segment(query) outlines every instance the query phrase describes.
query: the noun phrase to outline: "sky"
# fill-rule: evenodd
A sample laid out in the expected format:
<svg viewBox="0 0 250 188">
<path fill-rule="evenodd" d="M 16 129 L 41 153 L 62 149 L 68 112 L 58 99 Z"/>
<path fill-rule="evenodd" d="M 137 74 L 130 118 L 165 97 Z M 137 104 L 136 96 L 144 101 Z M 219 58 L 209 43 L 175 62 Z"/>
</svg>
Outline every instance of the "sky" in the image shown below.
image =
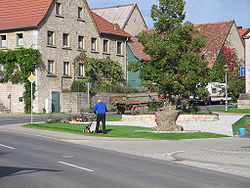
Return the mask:
<svg viewBox="0 0 250 188">
<path fill-rule="evenodd" d="M 186 8 L 185 6 L 186 17 L 185 21 L 189 21 L 194 24 L 198 24 L 216 22 L 220 22 L 230 20 L 235 20 L 238 26 L 243 26 L 243 28 L 250 28 L 250 0 L 186 0 Z M 149 28 L 149 29 L 153 28 L 153 23 L 150 14 L 151 6 L 154 4 L 158 4 L 159 0 L 88 0 L 89 6 L 92 8 L 97 8 L 129 4 L 137 3 L 144 18 Z"/>
</svg>

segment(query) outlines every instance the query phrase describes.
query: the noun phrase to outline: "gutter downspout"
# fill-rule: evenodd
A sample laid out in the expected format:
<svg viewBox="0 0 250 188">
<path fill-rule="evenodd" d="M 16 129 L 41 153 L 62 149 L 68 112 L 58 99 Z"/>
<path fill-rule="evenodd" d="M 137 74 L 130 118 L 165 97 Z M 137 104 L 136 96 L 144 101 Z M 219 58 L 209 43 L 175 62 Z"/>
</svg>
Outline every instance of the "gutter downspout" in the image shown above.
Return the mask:
<svg viewBox="0 0 250 188">
<path fill-rule="evenodd" d="M 126 86 L 128 86 L 128 42 L 129 38 L 128 36 L 125 42 L 125 48 L 126 46 L 125 55 L 125 64 L 126 78 Z"/>
</svg>

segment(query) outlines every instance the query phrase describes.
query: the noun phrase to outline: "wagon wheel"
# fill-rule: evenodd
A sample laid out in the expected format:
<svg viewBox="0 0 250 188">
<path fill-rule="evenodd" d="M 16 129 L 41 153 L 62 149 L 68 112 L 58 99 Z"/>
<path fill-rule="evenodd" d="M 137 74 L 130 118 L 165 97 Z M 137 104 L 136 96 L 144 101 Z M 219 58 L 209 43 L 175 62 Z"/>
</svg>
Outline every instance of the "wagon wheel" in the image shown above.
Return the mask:
<svg viewBox="0 0 250 188">
<path fill-rule="evenodd" d="M 125 108 L 124 107 L 120 107 L 116 109 L 118 110 L 118 114 L 124 114 L 125 110 Z"/>
<path fill-rule="evenodd" d="M 133 106 L 131 110 L 132 114 L 139 114 L 140 112 L 140 110 L 138 106 Z"/>
</svg>

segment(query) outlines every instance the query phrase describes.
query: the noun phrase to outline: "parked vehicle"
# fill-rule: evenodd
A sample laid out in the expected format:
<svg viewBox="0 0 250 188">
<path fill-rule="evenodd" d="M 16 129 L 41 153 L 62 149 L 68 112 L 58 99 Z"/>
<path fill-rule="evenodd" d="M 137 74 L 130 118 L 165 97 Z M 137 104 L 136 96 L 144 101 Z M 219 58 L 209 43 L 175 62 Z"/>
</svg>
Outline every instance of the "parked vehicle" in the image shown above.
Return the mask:
<svg viewBox="0 0 250 188">
<path fill-rule="evenodd" d="M 218 103 L 222 104 L 225 103 L 226 99 L 225 93 L 226 83 L 212 82 L 207 84 L 206 88 L 208 92 L 208 97 L 206 98 L 201 98 L 198 96 L 193 95 L 189 97 L 188 102 L 191 104 L 198 104 L 209 105 L 213 103 L 213 104 Z M 231 97 L 227 97 L 227 100 L 230 101 L 231 99 Z"/>
<path fill-rule="evenodd" d="M 137 114 L 144 110 L 152 105 L 160 106 L 163 102 L 163 101 L 157 93 L 135 93 L 137 94 L 118 95 L 112 95 L 110 99 L 111 103 L 111 105 L 117 108 L 118 114 L 123 114 L 126 110 L 130 110 L 133 114 Z"/>
</svg>

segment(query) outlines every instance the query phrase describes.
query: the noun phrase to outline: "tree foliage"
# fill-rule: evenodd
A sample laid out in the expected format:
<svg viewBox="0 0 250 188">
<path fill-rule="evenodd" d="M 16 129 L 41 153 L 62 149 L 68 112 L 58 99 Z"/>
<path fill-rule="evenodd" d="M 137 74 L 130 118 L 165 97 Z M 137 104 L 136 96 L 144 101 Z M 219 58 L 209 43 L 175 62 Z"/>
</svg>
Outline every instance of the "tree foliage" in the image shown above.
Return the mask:
<svg viewBox="0 0 250 188">
<path fill-rule="evenodd" d="M 1 83 L 9 82 L 13 83 L 13 84 L 24 83 L 24 86 L 25 90 L 23 94 L 25 106 L 25 112 L 30 112 L 31 110 L 31 88 L 30 83 L 27 78 L 28 78 L 31 73 L 35 74 L 34 73 L 35 70 L 41 62 L 42 62 L 41 57 L 39 50 L 32 49 L 20 48 L 21 49 L 14 50 L 0 51 L 0 61 L 4 66 L 5 70 L 0 73 L 4 75 L 0 78 Z M 35 84 L 33 84 L 33 98 L 35 98 Z"/>
<path fill-rule="evenodd" d="M 114 61 L 109 58 L 104 59 L 100 59 L 88 58 L 85 53 L 82 52 L 76 57 L 74 62 L 75 64 L 75 69 L 77 72 L 79 63 L 85 64 L 84 65 L 85 77 L 84 81 L 87 82 L 91 82 L 93 85 L 93 87 L 113 87 L 120 86 L 124 83 L 124 79 L 125 77 L 121 66 L 119 62 Z"/>
<path fill-rule="evenodd" d="M 205 46 L 205 41 L 204 37 L 193 37 L 196 31 L 190 22 L 183 23 L 185 16 L 184 10 L 185 2 L 182 0 L 159 0 L 159 6 L 153 5 L 151 11 L 151 16 L 155 22 L 156 32 L 152 33 L 152 34 L 144 32 L 137 36 L 139 40 L 145 47 L 145 53 L 151 56 L 151 61 L 147 63 L 141 63 L 137 66 L 141 73 L 140 76 L 146 81 L 150 81 L 156 84 L 156 86 L 161 93 L 166 93 L 169 98 L 170 102 L 174 102 L 173 97 L 185 98 L 192 94 L 198 92 L 197 85 L 199 85 L 201 89 L 206 85 L 208 72 L 207 63 L 201 56 L 201 48 Z"/>
<path fill-rule="evenodd" d="M 209 77 L 211 82 L 225 82 L 225 78 L 224 65 L 226 65 L 229 67 L 228 78 L 228 90 L 229 94 L 233 101 L 234 102 L 236 102 L 238 98 L 240 93 L 244 93 L 245 87 L 245 81 L 243 77 L 240 77 L 239 72 L 240 67 L 243 64 L 239 61 L 236 53 L 235 50 L 227 46 L 223 46 L 220 53 L 219 54 L 213 68 L 210 73 Z"/>
</svg>

